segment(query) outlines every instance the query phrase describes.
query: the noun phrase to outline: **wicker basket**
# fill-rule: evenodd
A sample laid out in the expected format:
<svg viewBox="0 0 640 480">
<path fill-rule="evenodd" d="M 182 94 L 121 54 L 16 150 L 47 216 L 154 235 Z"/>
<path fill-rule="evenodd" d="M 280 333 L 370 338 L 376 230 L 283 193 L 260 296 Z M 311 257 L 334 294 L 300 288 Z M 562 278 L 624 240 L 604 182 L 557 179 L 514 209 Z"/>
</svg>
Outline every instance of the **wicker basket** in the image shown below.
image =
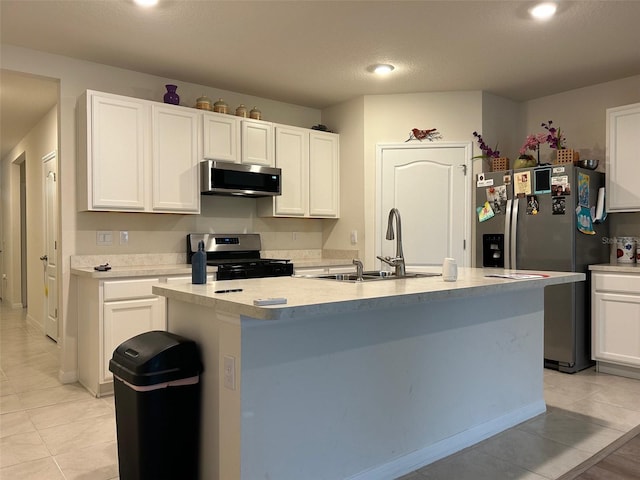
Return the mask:
<svg viewBox="0 0 640 480">
<path fill-rule="evenodd" d="M 557 149 L 557 156 L 553 164 L 569 164 L 576 163 L 579 159 L 579 152 L 572 149 Z"/>
<path fill-rule="evenodd" d="M 491 171 L 495 172 L 498 171 L 504 171 L 509 169 L 509 159 L 506 157 L 501 157 L 497 158 L 492 158 L 491 161 Z"/>
</svg>

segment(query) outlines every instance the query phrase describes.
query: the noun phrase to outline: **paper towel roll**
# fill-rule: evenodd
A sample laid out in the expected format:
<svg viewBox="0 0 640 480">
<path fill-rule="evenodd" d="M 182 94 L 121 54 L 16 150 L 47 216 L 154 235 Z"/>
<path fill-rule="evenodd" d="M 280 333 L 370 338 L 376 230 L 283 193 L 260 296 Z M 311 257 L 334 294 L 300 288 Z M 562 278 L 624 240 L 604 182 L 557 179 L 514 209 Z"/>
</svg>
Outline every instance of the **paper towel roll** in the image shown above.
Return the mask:
<svg viewBox="0 0 640 480">
<path fill-rule="evenodd" d="M 595 221 L 601 221 L 603 220 L 605 201 L 605 189 L 606 188 L 602 187 L 598 189 L 598 195 L 597 204 L 596 208 Z"/>
</svg>

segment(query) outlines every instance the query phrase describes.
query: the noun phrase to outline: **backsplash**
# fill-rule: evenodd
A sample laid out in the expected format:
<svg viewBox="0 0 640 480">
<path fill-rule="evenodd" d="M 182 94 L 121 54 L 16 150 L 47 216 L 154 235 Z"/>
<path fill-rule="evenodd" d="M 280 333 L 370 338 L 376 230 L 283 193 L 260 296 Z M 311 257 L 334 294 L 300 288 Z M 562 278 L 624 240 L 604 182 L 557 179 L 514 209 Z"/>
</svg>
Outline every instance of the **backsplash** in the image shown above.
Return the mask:
<svg viewBox="0 0 640 480">
<path fill-rule="evenodd" d="M 610 224 L 610 237 L 629 236 L 640 237 L 640 212 L 631 212 L 629 213 L 617 213 L 609 214 Z"/>
</svg>

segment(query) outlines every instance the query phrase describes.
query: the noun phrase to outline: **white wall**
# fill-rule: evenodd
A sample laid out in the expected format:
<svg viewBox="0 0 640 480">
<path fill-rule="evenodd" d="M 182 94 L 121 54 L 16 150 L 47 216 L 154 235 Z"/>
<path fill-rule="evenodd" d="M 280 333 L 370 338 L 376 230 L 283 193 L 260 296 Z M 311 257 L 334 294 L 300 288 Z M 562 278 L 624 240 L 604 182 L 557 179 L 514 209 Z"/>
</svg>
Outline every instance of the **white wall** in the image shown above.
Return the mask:
<svg viewBox="0 0 640 480">
<path fill-rule="evenodd" d="M 331 127 L 336 126 L 341 136 L 341 193 L 342 197 L 341 220 L 334 225 L 325 224 L 325 248 L 345 249 L 354 248 L 350 241 L 351 230 L 358 230 L 358 248 L 367 268 L 375 268 L 375 228 L 376 144 L 381 143 L 401 143 L 408 139 L 412 129 L 437 128 L 446 141 L 473 141 L 472 132 L 482 128 L 482 92 L 447 92 L 441 93 L 422 93 L 395 95 L 375 95 L 358 98 L 323 111 L 323 121 Z"/>
</svg>

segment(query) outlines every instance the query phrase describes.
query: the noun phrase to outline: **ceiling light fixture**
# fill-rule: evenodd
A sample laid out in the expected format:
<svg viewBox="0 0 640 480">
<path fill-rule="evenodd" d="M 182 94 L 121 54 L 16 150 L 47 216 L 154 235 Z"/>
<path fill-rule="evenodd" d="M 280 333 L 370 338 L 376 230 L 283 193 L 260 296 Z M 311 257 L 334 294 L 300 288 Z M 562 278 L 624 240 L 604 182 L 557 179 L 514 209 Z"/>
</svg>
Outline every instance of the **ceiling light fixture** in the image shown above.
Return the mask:
<svg viewBox="0 0 640 480">
<path fill-rule="evenodd" d="M 395 68 L 393 65 L 389 64 L 379 64 L 375 66 L 373 70 L 375 74 L 381 75 L 385 75 L 391 73 Z"/>
<path fill-rule="evenodd" d="M 158 4 L 158 0 L 134 0 L 134 3 L 139 6 L 144 7 L 150 7 L 154 6 Z"/>
<path fill-rule="evenodd" d="M 548 2 L 538 4 L 532 8 L 531 8 L 529 12 L 532 17 L 539 20 L 547 20 L 554 16 L 558 6 L 554 3 Z"/>
</svg>

